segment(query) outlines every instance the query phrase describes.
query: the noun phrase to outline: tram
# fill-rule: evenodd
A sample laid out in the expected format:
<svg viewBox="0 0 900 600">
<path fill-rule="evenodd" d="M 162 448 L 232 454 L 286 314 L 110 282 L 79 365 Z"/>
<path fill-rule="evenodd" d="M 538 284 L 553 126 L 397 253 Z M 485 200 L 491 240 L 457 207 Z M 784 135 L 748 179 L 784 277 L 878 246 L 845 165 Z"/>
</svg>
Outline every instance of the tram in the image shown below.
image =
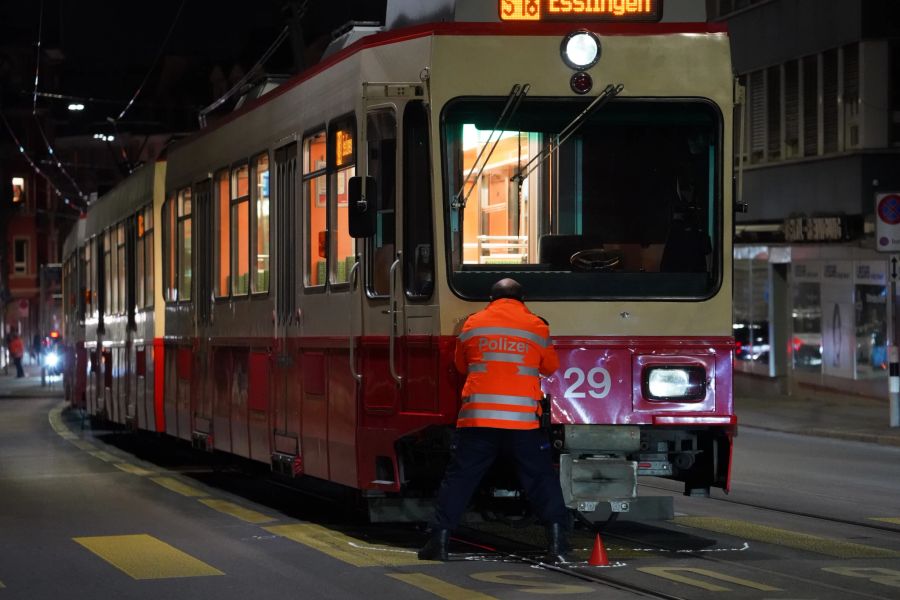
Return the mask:
<svg viewBox="0 0 900 600">
<path fill-rule="evenodd" d="M 80 239 L 67 242 L 67 284 L 83 314 L 69 314 L 84 334 L 83 386 L 71 385 L 72 397 L 94 416 L 269 465 L 280 477 L 353 491 L 374 520 L 426 519 L 446 462 L 463 380 L 452 363 L 455 338 L 465 318 L 486 304 L 492 283 L 509 276 L 523 284 L 529 309 L 547 319 L 562 366 L 543 382 L 566 505 L 593 522 L 617 513 L 639 514 L 638 478 L 653 475 L 683 482 L 686 495 L 729 487 L 732 442 L 737 426 L 732 403 L 731 160 L 734 89 L 727 31 L 706 21 L 704 1 L 443 0 L 430 3 L 389 0 L 385 27 L 354 27 L 335 39 L 318 65 L 170 148 L 164 161 L 146 167 L 91 207 Z M 500 468 L 484 482 L 477 501 L 486 504 L 520 495 L 515 481 Z"/>
</svg>

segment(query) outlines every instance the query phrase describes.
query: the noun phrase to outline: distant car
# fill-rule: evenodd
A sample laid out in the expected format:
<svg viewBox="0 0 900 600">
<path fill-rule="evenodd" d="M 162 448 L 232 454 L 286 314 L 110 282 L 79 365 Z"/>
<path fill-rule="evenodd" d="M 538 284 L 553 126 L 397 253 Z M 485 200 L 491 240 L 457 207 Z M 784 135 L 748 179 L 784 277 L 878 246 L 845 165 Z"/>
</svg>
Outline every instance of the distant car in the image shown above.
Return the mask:
<svg viewBox="0 0 900 600">
<path fill-rule="evenodd" d="M 769 356 L 770 349 L 769 340 L 769 328 L 767 320 L 762 322 L 746 323 L 734 323 L 733 328 L 734 336 L 736 341 L 735 354 L 735 359 L 745 361 L 767 361 Z"/>
</svg>

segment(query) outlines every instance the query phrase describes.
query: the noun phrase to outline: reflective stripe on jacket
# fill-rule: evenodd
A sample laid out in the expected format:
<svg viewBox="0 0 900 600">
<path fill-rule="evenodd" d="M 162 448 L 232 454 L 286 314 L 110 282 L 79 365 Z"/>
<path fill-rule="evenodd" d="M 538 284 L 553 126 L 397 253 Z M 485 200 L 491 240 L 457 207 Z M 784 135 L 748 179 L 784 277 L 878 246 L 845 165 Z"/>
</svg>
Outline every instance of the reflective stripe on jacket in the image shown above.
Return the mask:
<svg viewBox="0 0 900 600">
<path fill-rule="evenodd" d="M 506 298 L 492 301 L 486 308 L 467 319 L 457 340 L 455 359 L 456 368 L 466 376 L 462 397 L 463 403 L 457 422 L 457 427 L 490 427 L 508 429 L 536 429 L 539 425 L 541 391 L 539 375 L 550 375 L 559 367 L 559 361 L 551 341 L 547 324 L 533 313 L 520 301 Z"/>
</svg>

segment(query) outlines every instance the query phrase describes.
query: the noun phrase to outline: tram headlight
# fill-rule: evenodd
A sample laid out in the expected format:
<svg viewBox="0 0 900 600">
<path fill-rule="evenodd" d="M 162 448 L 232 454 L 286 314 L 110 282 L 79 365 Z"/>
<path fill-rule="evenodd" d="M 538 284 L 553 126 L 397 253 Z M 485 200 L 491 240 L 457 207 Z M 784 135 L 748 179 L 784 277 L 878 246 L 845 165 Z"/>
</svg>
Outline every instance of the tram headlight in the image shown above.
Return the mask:
<svg viewBox="0 0 900 600">
<path fill-rule="evenodd" d="M 566 65 L 574 69 L 581 71 L 590 68 L 599 60 L 600 54 L 600 45 L 598 37 L 594 34 L 586 30 L 580 30 L 568 34 L 563 40 L 561 46 L 561 56 Z"/>
<path fill-rule="evenodd" d="M 54 352 L 48 352 L 45 358 L 45 366 L 52 369 L 58 367 L 59 363 L 59 356 Z"/>
<path fill-rule="evenodd" d="M 704 367 L 699 365 L 693 365 L 675 366 L 667 365 L 665 366 L 649 366 L 644 370 L 643 381 L 643 394 L 648 400 L 673 401 L 696 401 L 704 399 L 706 395 L 706 372 Z"/>
</svg>

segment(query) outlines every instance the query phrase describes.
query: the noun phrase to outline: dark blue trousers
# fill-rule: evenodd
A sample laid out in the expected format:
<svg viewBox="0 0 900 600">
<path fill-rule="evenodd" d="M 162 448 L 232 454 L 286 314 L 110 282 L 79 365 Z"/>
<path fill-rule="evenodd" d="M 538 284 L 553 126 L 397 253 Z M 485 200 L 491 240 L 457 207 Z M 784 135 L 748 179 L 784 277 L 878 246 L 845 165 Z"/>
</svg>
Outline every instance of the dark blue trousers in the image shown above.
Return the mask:
<svg viewBox="0 0 900 600">
<path fill-rule="evenodd" d="M 552 453 L 546 433 L 540 429 L 526 430 L 515 430 L 475 427 L 457 428 L 451 448 L 451 460 L 438 494 L 438 500 L 433 528 L 452 530 L 458 525 L 474 493 L 484 476 L 499 456 L 509 456 L 515 463 L 520 483 L 533 509 L 545 524 L 558 523 L 568 527 L 569 514 L 564 504 L 558 475 L 552 464 Z"/>
</svg>

